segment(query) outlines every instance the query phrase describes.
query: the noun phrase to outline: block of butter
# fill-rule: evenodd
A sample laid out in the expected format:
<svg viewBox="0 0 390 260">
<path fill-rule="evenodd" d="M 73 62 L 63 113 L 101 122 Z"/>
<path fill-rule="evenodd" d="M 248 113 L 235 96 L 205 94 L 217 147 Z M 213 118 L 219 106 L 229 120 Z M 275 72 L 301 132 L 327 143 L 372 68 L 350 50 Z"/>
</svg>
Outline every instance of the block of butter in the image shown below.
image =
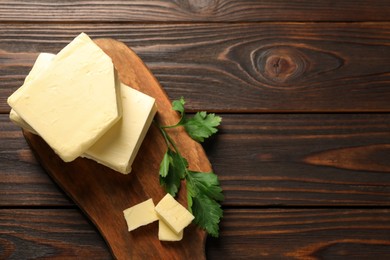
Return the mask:
<svg viewBox="0 0 390 260">
<path fill-rule="evenodd" d="M 43 138 L 64 161 L 72 161 L 83 153 L 120 119 L 122 112 L 120 98 L 120 84 L 115 84 L 118 80 L 111 60 L 86 34 L 82 33 L 78 36 L 55 56 L 46 69 L 44 73 L 38 73 L 24 84 L 8 98 L 8 103 L 23 120 Z"/>
<path fill-rule="evenodd" d="M 157 109 L 155 105 L 155 99 L 143 93 L 129 87 L 122 83 L 120 83 L 122 110 L 122 118 L 116 123 L 101 137 L 89 148 L 80 156 L 92 159 L 123 174 L 128 174 L 131 170 L 131 166 L 134 160 L 144 138 L 150 126 Z M 24 82 L 34 79 L 39 73 L 45 73 L 46 69 L 55 56 L 55 54 L 41 53 L 38 57 L 32 69 Z M 11 121 L 23 128 L 35 134 L 39 134 L 11 108 L 10 117 Z"/>
<path fill-rule="evenodd" d="M 178 241 L 182 240 L 184 231 L 180 231 L 177 235 L 163 220 L 159 219 L 158 236 L 159 240 L 162 241 Z"/>
<path fill-rule="evenodd" d="M 122 83 L 120 85 L 123 112 L 122 110 L 122 118 L 116 123 L 94 144 L 81 156 L 83 156 L 94 160 L 123 174 L 127 174 L 131 171 L 131 167 L 157 110 L 155 103 L 155 99 Z"/>
<path fill-rule="evenodd" d="M 34 134 L 38 135 L 38 133 L 25 121 L 12 109 L 11 110 L 9 116 L 10 120 L 17 125 L 26 130 Z"/>
<path fill-rule="evenodd" d="M 48 53 L 40 53 L 37 58 L 32 68 L 29 73 L 25 79 L 23 86 L 18 89 L 18 92 L 21 96 L 25 87 L 28 83 L 29 81 L 33 81 L 39 74 L 44 72 L 51 63 L 51 62 L 55 56 L 54 54 Z M 38 134 L 31 126 L 16 113 L 14 109 L 11 109 L 9 116 L 11 121 L 15 123 L 17 125 L 35 134 Z"/>
<path fill-rule="evenodd" d="M 123 213 L 128 227 L 128 231 L 131 231 L 141 226 L 143 226 L 158 220 L 158 217 L 154 209 L 156 207 L 155 206 L 152 199 L 149 199 L 145 201 L 134 206 L 124 210 Z"/>
<path fill-rule="evenodd" d="M 141 226 L 149 224 L 157 220 L 159 221 L 158 235 L 159 241 L 178 241 L 182 240 L 184 231 L 182 230 L 177 233 L 171 229 L 170 225 L 163 220 L 157 213 L 152 199 L 149 199 L 145 201 L 135 205 L 123 211 L 126 222 L 128 227 L 128 231 L 132 231 Z M 175 218 L 180 219 L 183 217 L 180 215 L 171 215 Z M 183 212 L 179 211 L 175 211 L 177 212 L 172 214 L 181 213 Z"/>
<path fill-rule="evenodd" d="M 194 217 L 189 211 L 178 202 L 168 193 L 164 197 L 156 206 L 155 209 L 160 218 L 177 234 L 178 234 L 187 226 L 191 223 Z"/>
</svg>

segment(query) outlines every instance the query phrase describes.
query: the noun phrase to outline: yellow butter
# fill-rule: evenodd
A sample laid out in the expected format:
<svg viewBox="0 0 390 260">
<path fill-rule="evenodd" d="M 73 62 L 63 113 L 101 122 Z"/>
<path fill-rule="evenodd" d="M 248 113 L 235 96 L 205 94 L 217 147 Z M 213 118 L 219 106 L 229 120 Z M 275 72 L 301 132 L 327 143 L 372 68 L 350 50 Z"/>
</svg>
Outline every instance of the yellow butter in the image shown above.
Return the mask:
<svg viewBox="0 0 390 260">
<path fill-rule="evenodd" d="M 12 108 L 9 115 L 10 120 L 17 125 L 30 132 L 37 135 L 38 134 L 32 127 L 28 125 L 28 123 L 23 120 Z"/>
<path fill-rule="evenodd" d="M 122 109 L 122 118 L 116 123 L 90 147 L 80 156 L 92 159 L 104 165 L 124 174 L 128 174 L 131 170 L 131 166 L 137 154 L 143 140 L 150 126 L 157 109 L 155 105 L 155 99 L 141 92 L 131 88 L 120 82 L 120 86 Z M 40 73 L 45 73 L 45 69 L 50 65 L 50 63 L 55 56 L 54 54 L 41 53 L 38 57 L 32 69 L 26 78 L 25 83 L 34 78 Z M 12 109 L 10 113 L 10 118 L 14 123 L 31 132 L 36 134 L 38 133 Z"/>
<path fill-rule="evenodd" d="M 145 201 L 127 209 L 123 211 L 126 222 L 128 227 L 128 231 L 131 231 L 141 226 L 143 226 L 151 223 L 158 220 L 158 216 L 154 210 L 155 206 L 152 199 L 149 199 Z"/>
<path fill-rule="evenodd" d="M 187 226 L 191 223 L 194 217 L 189 211 L 178 202 L 168 193 L 156 206 L 155 209 L 160 218 L 177 234 L 178 234 Z"/>
<path fill-rule="evenodd" d="M 184 231 L 180 231 L 177 235 L 163 220 L 159 219 L 159 226 L 158 233 L 158 237 L 160 241 L 178 241 L 182 240 Z"/>
<path fill-rule="evenodd" d="M 33 77 L 8 98 L 8 103 L 23 120 L 43 138 L 64 161 L 72 161 L 83 153 L 103 135 L 121 116 L 121 109 L 119 100 L 120 84 L 116 84 L 116 78 L 113 64 L 111 60 L 86 34 L 82 33 L 56 55 L 46 69 L 44 73 L 40 73 Z"/>
<path fill-rule="evenodd" d="M 29 73 L 25 79 L 23 86 L 18 89 L 18 94 L 22 95 L 24 90 L 23 90 L 28 83 L 30 81 L 34 80 L 40 73 L 44 73 L 44 72 L 51 63 L 51 62 L 55 56 L 54 54 L 48 53 L 40 53 L 37 58 L 32 68 Z M 35 134 L 38 134 L 30 125 L 18 115 L 14 109 L 11 109 L 9 116 L 10 120 L 16 124 L 17 125 Z"/>
<path fill-rule="evenodd" d="M 157 109 L 155 105 L 155 99 L 132 88 L 121 83 L 121 96 L 123 112 L 121 121 L 120 120 L 110 129 L 93 145 L 82 156 L 92 159 L 117 171 L 124 174 L 128 174 L 131 170 L 131 167 L 147 132 L 151 124 Z"/>
</svg>

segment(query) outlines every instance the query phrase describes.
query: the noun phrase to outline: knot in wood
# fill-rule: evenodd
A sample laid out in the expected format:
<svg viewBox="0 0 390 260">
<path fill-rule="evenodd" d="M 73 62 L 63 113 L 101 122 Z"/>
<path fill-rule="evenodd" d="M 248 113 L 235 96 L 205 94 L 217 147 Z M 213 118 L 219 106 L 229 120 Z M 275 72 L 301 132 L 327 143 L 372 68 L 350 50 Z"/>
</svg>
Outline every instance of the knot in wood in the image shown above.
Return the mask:
<svg viewBox="0 0 390 260">
<path fill-rule="evenodd" d="M 263 76 L 270 81 L 280 83 L 286 83 L 292 81 L 303 74 L 305 70 L 306 64 L 305 60 L 302 54 L 297 50 L 293 48 L 283 47 L 273 48 L 265 50 L 259 57 L 258 61 L 259 71 Z"/>
<path fill-rule="evenodd" d="M 186 1 L 182 1 L 182 7 L 193 13 L 204 14 L 211 14 L 215 12 L 218 7 L 219 3 L 219 0 L 184 0 Z"/>
<path fill-rule="evenodd" d="M 273 55 L 269 57 L 268 57 L 266 61 L 265 68 L 265 73 L 274 79 L 281 80 L 279 81 L 284 81 L 296 70 L 297 66 L 294 62 L 290 56 L 282 55 Z"/>
</svg>

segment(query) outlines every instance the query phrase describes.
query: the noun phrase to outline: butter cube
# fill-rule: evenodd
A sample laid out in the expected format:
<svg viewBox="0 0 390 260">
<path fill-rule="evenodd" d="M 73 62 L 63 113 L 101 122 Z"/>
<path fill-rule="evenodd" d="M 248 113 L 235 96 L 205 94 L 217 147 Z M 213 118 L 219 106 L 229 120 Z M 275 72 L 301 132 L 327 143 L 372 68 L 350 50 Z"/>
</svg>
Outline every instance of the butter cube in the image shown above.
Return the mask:
<svg viewBox="0 0 390 260">
<path fill-rule="evenodd" d="M 158 233 L 158 237 L 160 241 L 178 241 L 182 240 L 183 236 L 183 230 L 181 231 L 177 234 L 166 224 L 163 220 L 159 219 L 159 226 Z"/>
<path fill-rule="evenodd" d="M 72 161 L 83 153 L 93 144 L 115 123 L 121 118 L 120 93 L 120 84 L 116 84 L 117 79 L 112 61 L 86 34 L 82 33 L 57 54 L 43 73 L 36 74 L 8 98 L 8 103 L 23 120 L 43 138 L 64 161 Z"/>
<path fill-rule="evenodd" d="M 158 216 L 154 210 L 155 206 L 152 199 L 149 199 L 145 201 L 127 209 L 123 211 L 126 222 L 127 222 L 128 230 L 129 231 L 135 230 L 137 228 L 151 223 L 158 220 Z"/>
<path fill-rule="evenodd" d="M 187 226 L 191 223 L 194 217 L 189 211 L 178 202 L 168 193 L 156 206 L 155 209 L 160 218 L 177 234 L 178 234 Z"/>
</svg>

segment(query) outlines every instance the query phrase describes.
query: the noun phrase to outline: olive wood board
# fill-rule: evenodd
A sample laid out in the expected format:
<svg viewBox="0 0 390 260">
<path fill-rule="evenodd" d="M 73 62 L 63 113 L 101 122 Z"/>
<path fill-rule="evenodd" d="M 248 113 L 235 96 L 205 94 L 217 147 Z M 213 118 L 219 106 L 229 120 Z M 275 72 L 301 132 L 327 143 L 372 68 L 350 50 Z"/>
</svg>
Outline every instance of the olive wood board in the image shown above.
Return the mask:
<svg viewBox="0 0 390 260">
<path fill-rule="evenodd" d="M 205 259 L 205 250 L 206 232 L 192 224 L 184 230 L 184 236 L 182 240 L 177 242 L 163 242 L 158 240 L 158 222 L 143 226 L 129 233 L 123 214 L 123 210 L 151 198 L 156 205 L 166 193 L 159 183 L 159 166 L 167 147 L 159 129 L 156 125 L 152 124 L 143 142 L 132 166 L 132 172 L 127 175 L 121 174 L 91 160 L 80 157 L 69 163 L 62 161 L 46 143 L 42 138 L 27 131 L 23 130 L 24 136 L 35 156 L 47 173 L 84 213 L 96 227 L 108 245 L 114 258 L 119 259 Z M 179 121 L 179 116 L 171 107 L 171 102 L 162 87 L 141 59 L 128 47 L 124 43 L 111 39 L 98 39 L 94 42 L 111 57 L 121 82 L 155 98 L 158 110 L 154 119 L 162 125 L 172 125 Z M 168 129 L 170 135 L 176 142 L 183 156 L 187 158 L 190 169 L 207 172 L 211 171 L 211 166 L 201 145 L 191 139 L 182 128 Z M 178 201 L 187 207 L 186 199 L 185 182 L 176 197 Z"/>
</svg>

